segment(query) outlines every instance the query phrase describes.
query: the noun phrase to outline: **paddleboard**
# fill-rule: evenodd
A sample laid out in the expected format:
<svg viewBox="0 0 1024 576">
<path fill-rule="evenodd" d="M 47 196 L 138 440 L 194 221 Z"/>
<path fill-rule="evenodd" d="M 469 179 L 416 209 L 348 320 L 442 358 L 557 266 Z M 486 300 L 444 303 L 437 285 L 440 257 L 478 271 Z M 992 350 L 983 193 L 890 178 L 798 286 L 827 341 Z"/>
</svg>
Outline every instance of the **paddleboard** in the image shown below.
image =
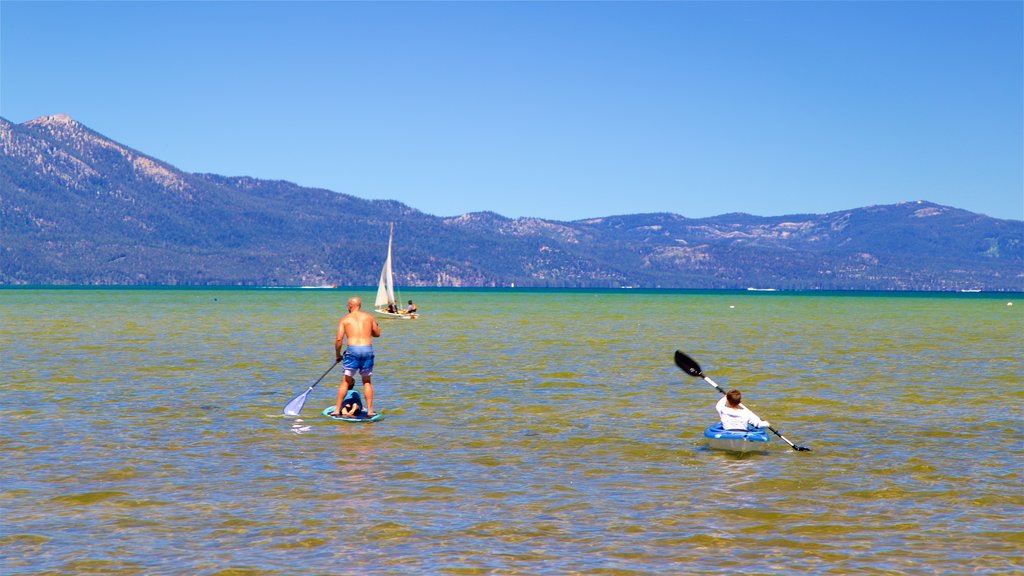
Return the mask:
<svg viewBox="0 0 1024 576">
<path fill-rule="evenodd" d="M 366 417 L 366 411 L 364 410 L 361 412 L 359 417 L 353 417 L 333 416 L 335 409 L 335 405 L 331 405 L 322 410 L 323 415 L 333 420 L 357 423 L 366 423 L 375 422 L 383 419 L 383 414 L 379 412 L 371 417 Z"/>
</svg>

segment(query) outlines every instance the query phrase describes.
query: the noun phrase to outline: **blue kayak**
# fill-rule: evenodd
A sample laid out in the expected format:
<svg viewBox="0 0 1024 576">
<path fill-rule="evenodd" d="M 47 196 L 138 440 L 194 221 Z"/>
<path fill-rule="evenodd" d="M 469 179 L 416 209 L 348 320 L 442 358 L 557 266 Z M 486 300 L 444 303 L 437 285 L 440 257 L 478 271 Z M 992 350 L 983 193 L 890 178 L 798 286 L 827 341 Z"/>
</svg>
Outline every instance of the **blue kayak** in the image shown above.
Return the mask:
<svg viewBox="0 0 1024 576">
<path fill-rule="evenodd" d="M 365 409 L 359 413 L 359 417 L 351 417 L 333 416 L 335 405 L 332 405 L 325 408 L 322 412 L 323 415 L 334 420 L 357 423 L 366 423 L 375 422 L 383 419 L 383 414 L 378 412 L 371 417 L 366 416 L 367 413 Z"/>
<path fill-rule="evenodd" d="M 767 452 L 770 446 L 769 441 L 768 429 L 732 430 L 723 429 L 721 421 L 705 429 L 704 436 L 710 449 L 722 450 L 741 453 L 756 452 Z"/>
</svg>

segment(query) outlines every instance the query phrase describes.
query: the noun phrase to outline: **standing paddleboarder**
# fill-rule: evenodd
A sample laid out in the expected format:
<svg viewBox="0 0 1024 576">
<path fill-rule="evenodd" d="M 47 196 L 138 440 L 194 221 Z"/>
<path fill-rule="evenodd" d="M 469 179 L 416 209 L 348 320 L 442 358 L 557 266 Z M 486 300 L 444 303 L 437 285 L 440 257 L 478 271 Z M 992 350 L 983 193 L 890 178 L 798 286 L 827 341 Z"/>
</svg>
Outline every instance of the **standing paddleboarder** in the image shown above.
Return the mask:
<svg viewBox="0 0 1024 576">
<path fill-rule="evenodd" d="M 367 417 L 373 417 L 375 413 L 372 406 L 373 394 L 371 379 L 374 362 L 372 339 L 380 336 L 380 328 L 373 316 L 361 310 L 361 299 L 354 295 L 347 302 L 349 312 L 339 321 L 335 342 L 336 360 L 341 361 L 344 369 L 343 381 L 339 387 L 334 416 L 341 415 L 343 401 L 348 390 L 354 386 L 354 375 L 357 371 L 361 374 L 366 404 Z M 342 356 L 342 346 L 347 340 L 347 348 Z"/>
</svg>

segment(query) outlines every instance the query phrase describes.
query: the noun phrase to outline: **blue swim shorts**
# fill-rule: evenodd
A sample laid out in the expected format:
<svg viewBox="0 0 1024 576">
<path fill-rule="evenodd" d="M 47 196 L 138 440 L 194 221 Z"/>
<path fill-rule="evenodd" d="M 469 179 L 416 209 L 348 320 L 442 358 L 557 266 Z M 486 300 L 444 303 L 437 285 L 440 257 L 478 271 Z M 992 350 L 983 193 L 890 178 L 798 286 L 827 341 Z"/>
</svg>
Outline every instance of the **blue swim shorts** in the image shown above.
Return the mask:
<svg viewBox="0 0 1024 576">
<path fill-rule="evenodd" d="M 346 348 L 343 357 L 343 365 L 345 376 L 353 376 L 357 370 L 363 376 L 371 376 L 374 364 L 374 355 L 372 346 L 350 346 Z"/>
</svg>

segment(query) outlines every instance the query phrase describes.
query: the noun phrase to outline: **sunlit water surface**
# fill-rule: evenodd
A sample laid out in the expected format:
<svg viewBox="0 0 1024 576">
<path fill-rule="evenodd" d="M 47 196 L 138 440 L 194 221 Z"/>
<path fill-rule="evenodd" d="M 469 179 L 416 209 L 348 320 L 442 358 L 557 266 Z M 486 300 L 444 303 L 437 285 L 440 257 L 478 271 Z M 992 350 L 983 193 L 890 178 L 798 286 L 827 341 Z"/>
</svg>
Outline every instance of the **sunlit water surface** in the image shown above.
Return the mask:
<svg viewBox="0 0 1024 576">
<path fill-rule="evenodd" d="M 411 292 L 423 315 L 418 320 L 382 320 L 375 374 L 375 407 L 387 417 L 377 424 L 343 424 L 318 416 L 334 399 L 340 374 L 335 370 L 313 391 L 300 418 L 283 417 L 281 408 L 332 365 L 334 333 L 348 290 L 28 290 L 0 289 L 2 490 L 0 494 L 2 574 L 704 574 L 944 574 L 1024 572 L 1022 469 L 1022 345 L 1024 300 L 1011 307 L 1012 296 L 589 292 Z M 703 448 L 701 430 L 714 421 L 717 391 L 673 366 L 676 348 L 689 352 L 722 387 L 742 389 L 746 404 L 810 452 L 795 452 L 777 439 L 768 455 L 739 457 Z"/>
</svg>

